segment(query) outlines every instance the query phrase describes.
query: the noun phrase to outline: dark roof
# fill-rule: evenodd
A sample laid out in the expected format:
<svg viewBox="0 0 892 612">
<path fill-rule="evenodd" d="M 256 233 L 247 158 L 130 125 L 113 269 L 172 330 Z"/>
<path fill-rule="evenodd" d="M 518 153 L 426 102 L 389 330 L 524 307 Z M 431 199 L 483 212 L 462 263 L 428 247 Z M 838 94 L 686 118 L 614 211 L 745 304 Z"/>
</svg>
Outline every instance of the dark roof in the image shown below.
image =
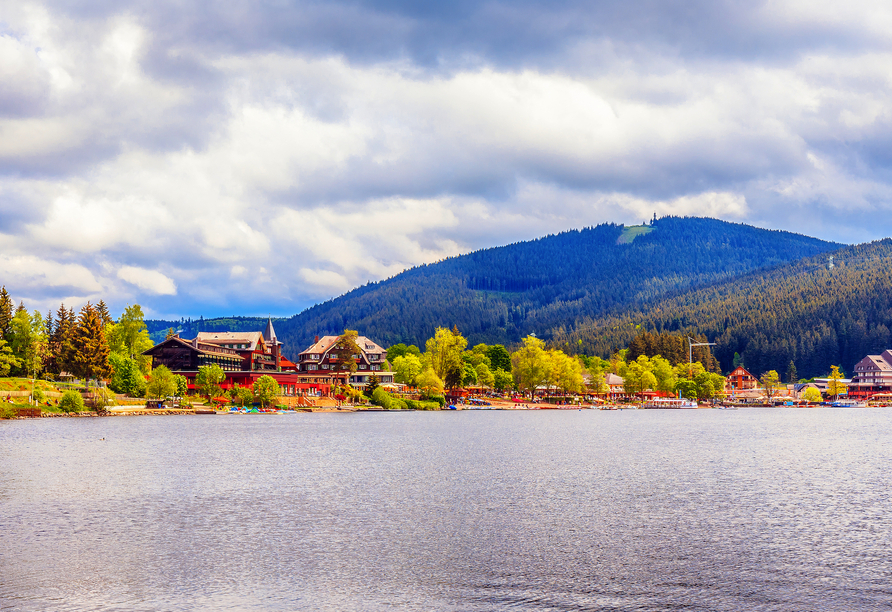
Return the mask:
<svg viewBox="0 0 892 612">
<path fill-rule="evenodd" d="M 270 345 L 277 344 L 279 343 L 277 339 L 276 335 L 271 318 L 269 318 L 268 322 L 264 331 L 262 335 L 265 342 Z"/>
</svg>

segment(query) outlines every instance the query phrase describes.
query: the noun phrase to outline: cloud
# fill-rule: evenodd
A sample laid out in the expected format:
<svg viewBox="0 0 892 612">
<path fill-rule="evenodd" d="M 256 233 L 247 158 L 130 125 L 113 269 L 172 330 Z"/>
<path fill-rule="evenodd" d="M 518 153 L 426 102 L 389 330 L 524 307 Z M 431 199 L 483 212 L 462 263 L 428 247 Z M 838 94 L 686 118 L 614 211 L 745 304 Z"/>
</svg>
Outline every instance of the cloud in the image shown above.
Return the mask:
<svg viewBox="0 0 892 612">
<path fill-rule="evenodd" d="M 114 307 L 138 300 L 150 313 L 191 315 L 240 312 L 289 314 L 367 281 L 388 277 L 408 267 L 485 247 L 607 221 L 639 223 L 655 213 L 713 216 L 840 239 L 867 240 L 888 235 L 892 159 L 892 49 L 887 36 L 892 10 L 877 2 L 811 3 L 789 0 L 745 6 L 733 2 L 675 1 L 395 3 L 388 0 L 283 3 L 274 8 L 238 0 L 226 3 L 42 2 L 28 0 L 0 6 L 0 258 L 0 280 L 23 300 L 104 299 Z"/>
<path fill-rule="evenodd" d="M 117 277 L 148 292 L 157 295 L 174 295 L 178 292 L 173 280 L 158 271 L 144 269 L 131 266 L 124 266 L 119 269 L 117 273 Z"/>
</svg>

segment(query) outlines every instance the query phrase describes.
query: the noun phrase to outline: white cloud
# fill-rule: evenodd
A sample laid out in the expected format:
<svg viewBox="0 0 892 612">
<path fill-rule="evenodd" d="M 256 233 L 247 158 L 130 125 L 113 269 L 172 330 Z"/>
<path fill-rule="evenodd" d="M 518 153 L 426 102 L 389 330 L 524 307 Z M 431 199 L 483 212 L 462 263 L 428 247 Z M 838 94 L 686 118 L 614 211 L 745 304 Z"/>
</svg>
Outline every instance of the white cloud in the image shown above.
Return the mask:
<svg viewBox="0 0 892 612">
<path fill-rule="evenodd" d="M 178 292 L 176 285 L 172 279 L 157 271 L 144 269 L 132 266 L 122 266 L 117 273 L 117 277 L 144 290 L 155 295 L 174 295 Z"/>
<path fill-rule="evenodd" d="M 634 53 L 617 40 L 594 36 L 574 42 L 570 60 L 555 59 L 547 69 L 533 61 L 514 68 L 484 56 L 438 73 L 417 65 L 410 56 L 357 62 L 347 53 L 306 53 L 283 44 L 273 51 L 178 37 L 139 11 L 85 18 L 31 1 L 0 7 L 0 126 L 0 210 L 6 267 L 4 282 L 23 294 L 34 295 L 35 279 L 65 295 L 107 293 L 107 301 L 140 299 L 156 311 L 172 312 L 175 299 L 186 316 L 195 303 L 216 307 L 277 303 L 285 312 L 411 266 L 484 247 L 605 221 L 640 222 L 653 214 L 706 215 L 796 229 L 802 212 L 848 224 L 846 210 L 889 209 L 888 141 L 892 135 L 892 52 L 880 43 L 840 50 L 820 46 L 767 61 L 740 55 L 685 55 L 642 40 Z M 890 12 L 859 1 L 842 17 L 834 4 L 789 2 L 766 4 L 745 27 L 828 28 L 841 19 L 840 31 L 877 34 Z M 12 261 L 27 261 L 41 273 L 30 280 Z M 892 229 L 884 221 L 871 228 L 876 238 Z"/>
</svg>

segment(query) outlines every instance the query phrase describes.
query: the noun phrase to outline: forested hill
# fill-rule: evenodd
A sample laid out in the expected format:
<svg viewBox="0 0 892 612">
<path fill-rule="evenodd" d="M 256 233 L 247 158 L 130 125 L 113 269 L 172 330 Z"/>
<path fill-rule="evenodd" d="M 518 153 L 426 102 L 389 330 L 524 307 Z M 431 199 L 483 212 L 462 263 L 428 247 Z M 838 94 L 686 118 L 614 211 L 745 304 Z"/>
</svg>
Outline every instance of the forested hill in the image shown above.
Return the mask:
<svg viewBox="0 0 892 612">
<path fill-rule="evenodd" d="M 193 338 L 200 332 L 244 332 L 263 331 L 267 323 L 268 318 L 256 317 L 233 316 L 235 317 L 222 317 L 205 319 L 201 317 L 197 319 L 185 318 L 176 321 L 158 320 L 145 320 L 151 339 L 156 343 L 163 341 L 171 328 L 185 338 Z M 281 319 L 273 319 L 274 325 L 278 325 Z"/>
<path fill-rule="evenodd" d="M 730 371 L 735 351 L 740 354 L 746 367 L 756 375 L 772 369 L 784 375 L 792 359 L 800 378 L 827 374 L 831 365 L 841 365 L 847 374 L 852 374 L 854 364 L 867 354 L 878 354 L 892 345 L 892 240 L 886 239 L 873 243 L 847 247 L 833 253 L 832 268 L 826 255 L 811 257 L 769 271 L 752 273 L 740 278 L 691 291 L 626 312 L 592 319 L 571 332 L 554 339 L 555 344 L 578 352 L 606 355 L 617 348 L 626 346 L 641 331 L 702 333 L 717 344 L 713 351 L 724 371 Z"/>
<path fill-rule="evenodd" d="M 286 343 L 286 353 L 291 357 L 311 343 L 315 335 L 334 334 L 354 328 L 385 346 L 400 342 L 422 344 L 438 326 L 456 326 L 472 342 L 513 344 L 531 332 L 547 340 L 585 320 L 654 299 L 839 248 L 839 245 L 787 232 L 767 230 L 710 219 L 666 217 L 648 226 L 625 227 L 609 224 L 547 236 L 539 239 L 480 251 L 411 269 L 388 280 L 360 287 L 340 297 L 318 305 L 276 325 L 278 334 Z"/>
</svg>

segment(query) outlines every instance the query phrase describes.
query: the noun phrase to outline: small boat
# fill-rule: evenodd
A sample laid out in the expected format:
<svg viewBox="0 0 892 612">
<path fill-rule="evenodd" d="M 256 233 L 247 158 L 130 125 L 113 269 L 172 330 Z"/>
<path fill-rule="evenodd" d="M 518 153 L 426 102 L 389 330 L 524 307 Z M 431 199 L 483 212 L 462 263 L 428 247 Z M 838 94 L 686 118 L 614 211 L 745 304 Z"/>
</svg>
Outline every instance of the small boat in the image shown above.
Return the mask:
<svg viewBox="0 0 892 612">
<path fill-rule="evenodd" d="M 860 408 L 864 408 L 869 406 L 866 401 L 857 400 L 851 399 L 842 399 L 830 403 L 831 407 L 841 407 Z"/>
<path fill-rule="evenodd" d="M 695 409 L 699 407 L 695 401 L 684 398 L 655 398 L 644 403 L 640 408 L 647 409 Z"/>
</svg>

